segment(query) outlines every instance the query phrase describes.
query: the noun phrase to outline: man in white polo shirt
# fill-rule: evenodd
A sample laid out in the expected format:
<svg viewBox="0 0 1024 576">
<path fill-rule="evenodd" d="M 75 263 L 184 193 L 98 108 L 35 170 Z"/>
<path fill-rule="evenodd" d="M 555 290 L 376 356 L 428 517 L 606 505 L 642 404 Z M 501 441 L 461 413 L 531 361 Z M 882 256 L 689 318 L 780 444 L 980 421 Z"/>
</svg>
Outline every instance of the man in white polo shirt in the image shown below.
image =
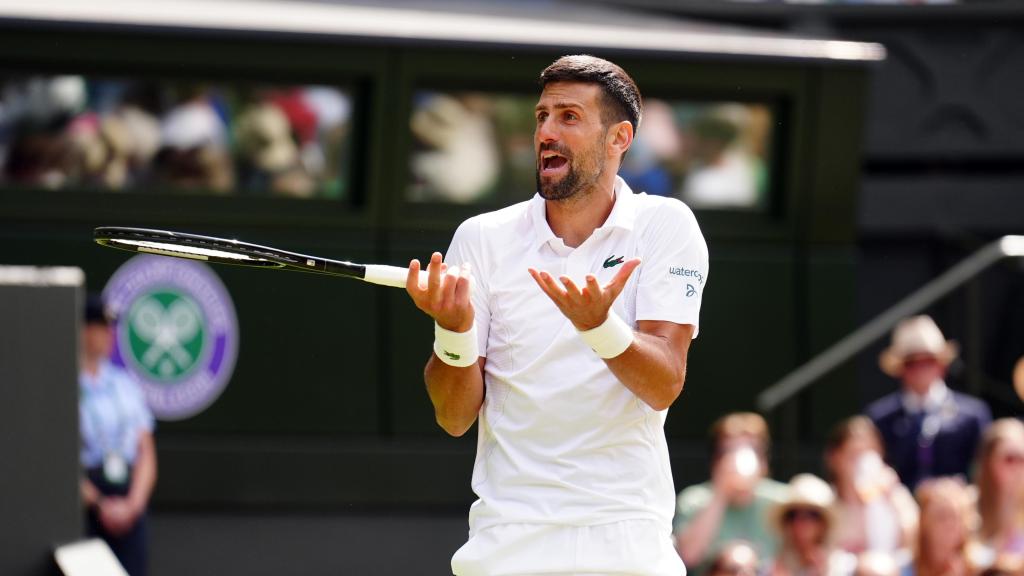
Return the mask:
<svg viewBox="0 0 1024 576">
<path fill-rule="evenodd" d="M 683 389 L 689 343 L 696 336 L 700 304 L 708 273 L 708 250 L 692 212 L 680 201 L 634 193 L 616 174 L 642 116 L 641 96 L 633 80 L 616 64 L 589 56 L 566 56 L 541 73 L 542 94 L 536 107 L 537 194 L 531 200 L 469 219 L 458 228 L 445 259 L 435 252 L 428 266 L 428 281 L 419 281 L 420 262 L 410 262 L 407 290 L 417 306 L 435 320 L 435 349 L 425 369 L 425 380 L 439 425 L 455 437 L 464 434 L 479 417 L 479 439 L 472 486 L 479 498 L 471 507 L 469 540 L 452 558 L 453 571 L 460 576 L 550 574 L 612 574 L 683 576 L 686 572 L 672 541 L 674 490 L 663 427 L 669 407 Z"/>
</svg>

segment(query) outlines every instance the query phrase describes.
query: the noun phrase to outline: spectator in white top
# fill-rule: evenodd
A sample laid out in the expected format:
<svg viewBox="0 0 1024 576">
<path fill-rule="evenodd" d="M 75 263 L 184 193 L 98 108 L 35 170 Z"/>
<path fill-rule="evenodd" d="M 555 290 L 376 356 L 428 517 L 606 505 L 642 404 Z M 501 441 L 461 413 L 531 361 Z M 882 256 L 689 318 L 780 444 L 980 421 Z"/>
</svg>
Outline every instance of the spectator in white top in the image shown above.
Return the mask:
<svg viewBox="0 0 1024 576">
<path fill-rule="evenodd" d="M 909 561 L 916 536 L 918 513 L 917 505 L 908 489 L 900 483 L 896 472 L 883 462 L 883 446 L 880 434 L 870 419 L 864 416 L 855 416 L 842 421 L 834 427 L 827 441 L 825 459 L 837 497 L 835 509 L 839 519 L 836 534 L 836 545 L 849 552 L 859 554 L 872 551 L 897 555 L 902 564 Z"/>
</svg>

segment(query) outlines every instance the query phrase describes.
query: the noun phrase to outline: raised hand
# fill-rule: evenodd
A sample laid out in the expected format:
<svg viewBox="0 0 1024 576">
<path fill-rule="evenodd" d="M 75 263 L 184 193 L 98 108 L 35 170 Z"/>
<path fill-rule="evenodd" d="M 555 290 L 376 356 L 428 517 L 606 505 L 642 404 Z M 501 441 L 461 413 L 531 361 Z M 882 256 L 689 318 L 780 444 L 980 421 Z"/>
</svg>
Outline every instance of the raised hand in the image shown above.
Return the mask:
<svg viewBox="0 0 1024 576">
<path fill-rule="evenodd" d="M 529 272 L 540 287 L 578 330 L 584 331 L 599 327 L 608 317 L 608 313 L 614 301 L 622 291 L 631 274 L 641 264 L 641 259 L 634 258 L 625 262 L 611 281 L 602 287 L 593 274 L 587 274 L 585 286 L 581 289 L 567 276 L 560 276 L 557 280 L 547 272 L 529 268 Z"/>
<path fill-rule="evenodd" d="M 473 326 L 474 312 L 471 302 L 471 285 L 470 270 L 468 264 L 461 266 L 458 274 L 448 274 L 448 265 L 442 262 L 442 255 L 438 252 L 434 252 L 427 267 L 428 278 L 425 286 L 420 280 L 420 262 L 415 259 L 410 262 L 406 286 L 407 291 L 417 307 L 433 318 L 441 327 L 454 332 L 465 332 Z"/>
</svg>

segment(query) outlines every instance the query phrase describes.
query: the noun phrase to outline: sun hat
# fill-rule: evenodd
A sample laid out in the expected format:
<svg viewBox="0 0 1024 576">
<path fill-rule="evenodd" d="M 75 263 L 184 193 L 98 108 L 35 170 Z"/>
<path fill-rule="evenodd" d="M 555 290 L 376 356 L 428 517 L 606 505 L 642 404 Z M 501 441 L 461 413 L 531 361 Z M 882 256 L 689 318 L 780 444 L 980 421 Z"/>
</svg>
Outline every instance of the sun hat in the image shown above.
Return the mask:
<svg viewBox="0 0 1024 576">
<path fill-rule="evenodd" d="M 802 473 L 793 477 L 788 485 L 788 500 L 775 505 L 770 511 L 769 516 L 770 525 L 779 533 L 783 532 L 786 512 L 796 509 L 811 509 L 819 512 L 826 525 L 826 533 L 831 534 L 836 524 L 837 519 L 833 508 L 835 497 L 832 488 L 822 479 L 812 474 Z"/>
<path fill-rule="evenodd" d="M 903 373 L 905 359 L 911 356 L 931 356 L 935 358 L 941 363 L 948 366 L 956 357 L 958 353 L 958 345 L 952 341 L 947 341 L 933 319 L 925 314 L 904 319 L 897 325 L 892 334 L 891 345 L 882 352 L 879 358 L 879 364 L 882 371 L 893 377 L 899 377 Z"/>
</svg>

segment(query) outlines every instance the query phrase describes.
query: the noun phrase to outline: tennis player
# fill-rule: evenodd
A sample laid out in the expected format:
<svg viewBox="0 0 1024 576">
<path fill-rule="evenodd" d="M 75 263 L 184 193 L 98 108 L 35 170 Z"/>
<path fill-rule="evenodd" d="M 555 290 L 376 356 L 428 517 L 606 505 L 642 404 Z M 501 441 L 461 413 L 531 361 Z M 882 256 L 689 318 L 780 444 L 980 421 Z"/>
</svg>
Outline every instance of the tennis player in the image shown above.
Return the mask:
<svg viewBox="0 0 1024 576">
<path fill-rule="evenodd" d="M 419 280 L 420 262 L 411 261 L 406 288 L 416 305 L 435 320 L 434 352 L 425 369 L 425 380 L 439 425 L 454 437 L 464 434 L 479 417 L 478 447 L 471 485 L 479 499 L 471 506 L 469 540 L 452 558 L 452 569 L 458 576 L 548 574 L 612 574 L 683 576 L 686 571 L 671 541 L 674 491 L 664 430 L 667 411 L 683 389 L 689 343 L 697 334 L 699 308 L 708 275 L 708 250 L 692 212 L 678 200 L 633 193 L 617 173 L 642 117 L 641 96 L 633 80 L 618 65 L 592 56 L 565 56 L 541 72 L 542 91 L 536 110 L 537 193 L 531 200 L 466 220 L 457 230 L 443 263 L 441 253 L 432 254 L 425 283 Z M 445 273 L 448 266 L 459 266 L 459 274 Z"/>
</svg>

